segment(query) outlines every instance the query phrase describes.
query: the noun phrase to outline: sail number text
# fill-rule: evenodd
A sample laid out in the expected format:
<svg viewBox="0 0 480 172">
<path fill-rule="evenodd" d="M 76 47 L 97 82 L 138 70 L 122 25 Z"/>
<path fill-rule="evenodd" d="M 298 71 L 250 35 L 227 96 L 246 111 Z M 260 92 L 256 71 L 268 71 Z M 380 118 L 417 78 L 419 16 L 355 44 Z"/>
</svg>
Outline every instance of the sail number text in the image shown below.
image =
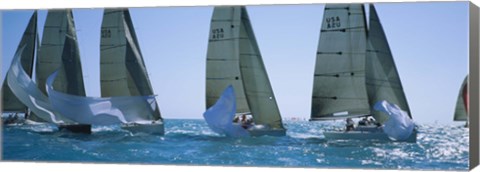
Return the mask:
<svg viewBox="0 0 480 172">
<path fill-rule="evenodd" d="M 212 39 L 220 39 L 224 37 L 224 32 L 223 28 L 215 28 L 217 29 L 212 29 Z"/>
<path fill-rule="evenodd" d="M 340 17 L 338 16 L 334 17 L 327 17 L 326 19 L 327 25 L 327 29 L 333 28 L 337 28 L 341 27 Z"/>
<path fill-rule="evenodd" d="M 101 32 L 101 37 L 104 38 L 110 38 L 111 37 L 111 33 L 110 29 L 102 29 Z"/>
</svg>

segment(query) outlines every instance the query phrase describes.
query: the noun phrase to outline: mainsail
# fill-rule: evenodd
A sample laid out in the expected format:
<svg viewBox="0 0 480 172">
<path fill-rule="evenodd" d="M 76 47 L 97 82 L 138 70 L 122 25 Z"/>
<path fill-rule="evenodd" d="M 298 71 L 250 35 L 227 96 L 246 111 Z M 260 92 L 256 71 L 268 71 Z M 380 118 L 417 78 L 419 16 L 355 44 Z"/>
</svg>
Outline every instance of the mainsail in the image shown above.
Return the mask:
<svg viewBox="0 0 480 172">
<path fill-rule="evenodd" d="M 240 58 L 239 48 L 240 44 L 241 8 L 239 7 L 215 7 L 211 21 L 210 32 L 207 54 L 206 75 L 206 108 L 213 106 L 220 97 L 224 89 L 231 84 L 236 92 L 236 98 L 237 106 L 236 112 L 241 113 L 250 112 L 250 109 L 248 105 L 243 86 L 243 79 L 239 68 L 240 64 L 239 60 Z"/>
<path fill-rule="evenodd" d="M 25 45 L 25 48 L 24 48 L 20 58 L 20 62 L 27 75 L 31 78 L 32 74 L 34 59 L 36 48 L 36 42 L 38 41 L 37 26 L 37 11 L 35 11 L 31 17 L 22 38 L 18 48 L 16 49 L 21 49 L 21 46 Z M 11 90 L 6 79 L 5 79 L 2 86 L 2 112 L 20 112 L 25 113 L 27 112 L 27 108 L 15 95 Z"/>
<path fill-rule="evenodd" d="M 83 81 L 83 77 L 77 40 L 72 11 L 68 9 L 66 10 L 49 10 L 44 28 L 41 44 L 38 52 L 36 64 L 36 82 L 38 87 L 45 95 L 47 94 L 45 85 L 47 79 L 55 70 L 59 69 L 59 73 L 57 78 L 53 84 L 55 90 L 69 94 L 81 96 L 85 96 L 85 90 Z M 38 118 L 35 113 L 29 116 L 29 119 L 36 121 L 40 119 L 45 120 L 48 119 Z"/>
<path fill-rule="evenodd" d="M 366 42 L 366 26 L 364 8 L 362 4 L 326 4 L 323 18 L 318 46 L 314 77 L 311 113 L 311 120 L 325 120 L 368 115 L 370 111 L 365 83 L 365 64 Z"/>
<path fill-rule="evenodd" d="M 454 121 L 467 121 L 468 123 L 468 83 L 467 85 L 468 80 L 468 76 L 466 76 L 463 82 L 459 91 L 459 92 L 455 109 L 454 117 Z"/>
<path fill-rule="evenodd" d="M 384 100 L 397 105 L 404 111 L 406 111 L 409 117 L 412 118 L 410 110 L 407 102 L 396 66 L 392 55 L 383 29 L 374 6 L 370 3 L 370 16 L 369 23 L 370 27 L 368 33 L 368 45 L 366 59 L 366 80 L 367 90 L 371 111 L 374 118 L 381 123 L 385 122 L 389 117 L 384 112 L 373 110 L 373 105 L 377 102 Z"/>
<path fill-rule="evenodd" d="M 153 95 L 153 90 L 151 86 L 143 58 L 139 46 L 128 9 L 105 9 L 101 29 L 100 63 L 101 95 L 102 97 L 125 96 L 144 96 Z M 141 113 L 137 114 L 141 119 L 159 120 L 161 117 L 159 109 L 155 101 L 155 110 L 151 113 Z"/>
<path fill-rule="evenodd" d="M 271 85 L 269 81 L 253 31 L 246 9 L 242 6 L 234 7 L 215 7 L 212 18 L 210 31 L 209 44 L 207 54 L 207 84 L 206 88 L 207 100 L 207 108 L 213 105 L 220 96 L 225 88 L 231 84 L 237 92 L 237 113 L 251 112 L 255 124 L 266 125 L 276 129 L 283 129 L 283 126 L 280 114 Z"/>
</svg>

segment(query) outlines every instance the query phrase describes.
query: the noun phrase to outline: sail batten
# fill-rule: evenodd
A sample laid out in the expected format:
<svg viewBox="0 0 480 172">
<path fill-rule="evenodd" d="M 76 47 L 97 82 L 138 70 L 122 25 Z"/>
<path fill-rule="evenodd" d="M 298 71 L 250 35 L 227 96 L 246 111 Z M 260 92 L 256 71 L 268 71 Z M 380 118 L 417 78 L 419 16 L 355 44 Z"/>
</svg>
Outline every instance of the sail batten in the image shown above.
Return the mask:
<svg viewBox="0 0 480 172">
<path fill-rule="evenodd" d="M 364 8 L 362 4 L 326 4 L 320 32 L 314 75 L 314 81 L 312 97 L 311 115 L 311 119 L 319 120 L 323 118 L 327 119 L 331 119 L 331 114 L 347 111 L 349 113 L 341 118 L 359 116 L 356 114 L 369 114 L 370 110 L 365 83 L 365 65 L 366 39 L 366 30 Z"/>
</svg>

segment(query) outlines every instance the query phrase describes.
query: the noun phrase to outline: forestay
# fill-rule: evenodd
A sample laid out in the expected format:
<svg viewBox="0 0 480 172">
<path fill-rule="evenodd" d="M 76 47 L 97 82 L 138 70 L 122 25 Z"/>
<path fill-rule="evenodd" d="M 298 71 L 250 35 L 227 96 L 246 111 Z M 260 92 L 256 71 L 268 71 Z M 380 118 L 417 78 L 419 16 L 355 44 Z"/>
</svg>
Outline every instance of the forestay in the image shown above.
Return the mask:
<svg viewBox="0 0 480 172">
<path fill-rule="evenodd" d="M 373 117 L 379 122 L 382 123 L 388 119 L 389 116 L 380 111 L 374 111 L 373 106 L 377 101 L 387 100 L 392 103 L 398 105 L 402 110 L 406 111 L 409 117 L 411 118 L 410 110 L 404 92 L 397 69 L 384 32 L 374 6 L 370 4 L 370 18 L 369 24 L 370 26 L 368 34 L 368 44 L 366 60 L 366 82 L 369 101 L 371 105 Z"/>
<path fill-rule="evenodd" d="M 245 129 L 238 125 L 234 125 L 232 121 L 235 115 L 236 109 L 236 98 L 233 86 L 229 85 L 223 92 L 222 94 L 215 104 L 206 110 L 203 115 L 205 120 L 210 128 L 215 132 L 220 134 L 224 134 L 228 136 L 234 137 L 238 137 L 249 136 L 249 132 Z"/>
<path fill-rule="evenodd" d="M 311 112 L 311 120 L 321 120 L 359 116 L 370 114 L 370 108 L 368 102 L 365 83 L 365 63 L 366 41 L 366 25 L 364 13 L 364 8 L 362 4 L 327 4 L 325 7 L 318 46 L 314 77 Z M 340 112 L 348 112 L 340 116 L 336 116 Z"/>
<path fill-rule="evenodd" d="M 101 29 L 100 64 L 101 93 L 102 97 L 123 96 L 144 96 L 153 95 L 153 91 L 139 46 L 132 22 L 128 9 L 105 9 Z M 158 105 L 156 105 L 156 109 L 151 113 L 138 114 L 138 118 L 156 120 L 161 119 L 161 117 Z"/>
</svg>

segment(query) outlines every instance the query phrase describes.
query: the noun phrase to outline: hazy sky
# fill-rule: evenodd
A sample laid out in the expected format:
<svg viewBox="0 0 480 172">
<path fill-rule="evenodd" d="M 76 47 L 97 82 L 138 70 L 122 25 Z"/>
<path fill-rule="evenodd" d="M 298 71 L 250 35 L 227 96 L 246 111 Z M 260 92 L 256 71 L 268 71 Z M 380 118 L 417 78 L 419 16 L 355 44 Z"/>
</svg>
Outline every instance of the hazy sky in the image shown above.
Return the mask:
<svg viewBox="0 0 480 172">
<path fill-rule="evenodd" d="M 427 3 L 375 3 L 376 8 L 386 34 L 406 95 L 414 121 L 421 123 L 431 123 L 435 121 L 442 123 L 452 123 L 456 101 L 460 85 L 468 72 L 468 2 L 443 2 Z M 163 118 L 202 118 L 202 114 L 205 110 L 205 67 L 210 21 L 213 7 L 195 7 L 130 8 L 130 11 L 142 53 L 162 114 Z M 252 25 L 280 110 L 282 117 L 299 117 L 309 119 L 310 114 L 314 67 L 317 47 L 323 13 L 323 3 L 313 5 L 293 5 L 247 6 Z M 103 9 L 73 9 L 80 49 L 87 96 L 100 96 L 99 71 L 99 58 L 100 28 Z M 26 25 L 33 11 L 29 10 L 3 11 L 2 30 L 2 82 Z M 41 36 L 46 15 L 46 10 L 40 10 L 38 27 Z"/>
</svg>

